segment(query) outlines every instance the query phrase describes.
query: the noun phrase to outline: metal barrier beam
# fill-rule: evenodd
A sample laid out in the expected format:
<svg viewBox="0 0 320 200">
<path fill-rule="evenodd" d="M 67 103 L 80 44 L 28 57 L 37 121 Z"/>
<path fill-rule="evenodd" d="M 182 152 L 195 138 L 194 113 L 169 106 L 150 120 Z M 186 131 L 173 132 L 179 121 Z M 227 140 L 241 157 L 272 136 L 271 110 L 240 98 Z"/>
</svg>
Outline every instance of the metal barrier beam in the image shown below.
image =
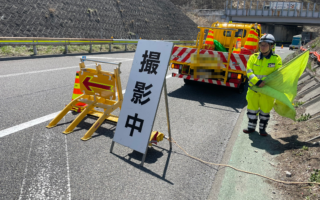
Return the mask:
<svg viewBox="0 0 320 200">
<path fill-rule="evenodd" d="M 112 52 L 112 46 L 110 45 L 125 45 L 125 51 L 128 51 L 127 45 L 137 45 L 137 44 L 139 40 L 114 39 L 96 39 L 74 38 L 49 38 L 27 37 L 0 37 L 0 46 L 13 46 L 26 45 L 33 46 L 34 55 L 37 55 L 37 52 L 36 45 L 46 45 L 65 46 L 65 49 L 64 54 L 68 54 L 68 45 L 90 45 L 90 53 L 92 53 L 92 45 L 109 45 L 109 52 Z M 187 45 L 196 44 L 196 40 L 162 40 L 160 41 L 170 42 L 174 43 L 176 45 L 183 44 Z"/>
</svg>

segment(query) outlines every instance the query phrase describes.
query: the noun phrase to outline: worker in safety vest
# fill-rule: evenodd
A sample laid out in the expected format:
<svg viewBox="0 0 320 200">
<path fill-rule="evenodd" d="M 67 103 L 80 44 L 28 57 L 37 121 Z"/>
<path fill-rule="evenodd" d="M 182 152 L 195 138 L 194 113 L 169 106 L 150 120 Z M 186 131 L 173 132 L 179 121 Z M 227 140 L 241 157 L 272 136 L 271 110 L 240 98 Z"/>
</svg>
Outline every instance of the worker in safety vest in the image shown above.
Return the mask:
<svg viewBox="0 0 320 200">
<path fill-rule="evenodd" d="M 260 52 L 251 55 L 248 61 L 247 66 L 247 74 L 249 85 L 249 89 L 246 98 L 248 103 L 247 110 L 247 115 L 249 119 L 248 128 L 243 130 L 244 133 L 250 133 L 254 132 L 257 124 L 258 118 L 258 114 L 260 119 L 259 128 L 259 132 L 261 136 L 267 136 L 266 128 L 270 117 L 270 112 L 273 107 L 274 102 L 274 98 L 254 91 L 250 87 L 254 85 L 260 87 L 264 87 L 265 84 L 264 79 L 270 74 L 275 71 L 282 66 L 282 61 L 281 57 L 277 55 L 272 53 L 275 42 L 274 36 L 270 34 L 265 34 L 267 35 L 263 35 L 259 41 Z"/>
</svg>

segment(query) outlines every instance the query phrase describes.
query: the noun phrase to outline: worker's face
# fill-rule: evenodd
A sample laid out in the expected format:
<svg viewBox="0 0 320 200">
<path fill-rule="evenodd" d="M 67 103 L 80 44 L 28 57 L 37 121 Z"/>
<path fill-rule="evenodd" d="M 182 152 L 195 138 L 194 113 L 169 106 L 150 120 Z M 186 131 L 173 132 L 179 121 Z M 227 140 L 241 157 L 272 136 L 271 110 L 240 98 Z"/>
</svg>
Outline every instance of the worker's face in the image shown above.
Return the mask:
<svg viewBox="0 0 320 200">
<path fill-rule="evenodd" d="M 268 53 L 269 49 L 270 51 L 271 45 L 269 43 L 265 42 L 261 42 L 259 45 L 260 51 L 263 53 Z"/>
</svg>

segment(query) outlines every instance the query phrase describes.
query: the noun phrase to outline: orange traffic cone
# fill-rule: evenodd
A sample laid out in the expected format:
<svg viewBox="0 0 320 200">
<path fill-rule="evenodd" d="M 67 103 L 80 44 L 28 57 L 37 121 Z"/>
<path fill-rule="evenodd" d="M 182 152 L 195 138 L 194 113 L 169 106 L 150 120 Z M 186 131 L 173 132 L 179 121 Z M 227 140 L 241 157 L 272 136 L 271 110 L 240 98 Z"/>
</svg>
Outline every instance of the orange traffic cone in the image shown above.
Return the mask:
<svg viewBox="0 0 320 200">
<path fill-rule="evenodd" d="M 283 49 L 283 45 L 282 44 L 281 49 Z"/>
<path fill-rule="evenodd" d="M 205 49 L 212 50 L 214 50 L 214 31 L 210 29 L 207 36 L 205 43 Z"/>
<path fill-rule="evenodd" d="M 243 51 L 243 53 L 241 49 L 241 54 L 245 54 L 249 55 L 254 53 L 256 51 L 258 44 L 258 34 L 257 32 L 253 27 L 250 31 L 247 39 L 244 46 Z"/>
<path fill-rule="evenodd" d="M 241 50 L 241 37 L 238 37 L 234 48 L 232 53 L 240 54 Z"/>
<path fill-rule="evenodd" d="M 83 94 L 80 89 L 79 75 L 79 71 L 77 71 L 75 81 L 74 88 L 73 92 L 72 99 L 73 100 Z M 77 103 L 75 107 L 72 108 L 73 111 L 79 112 L 79 113 L 83 111 L 87 105 L 88 104 L 82 103 Z"/>
</svg>

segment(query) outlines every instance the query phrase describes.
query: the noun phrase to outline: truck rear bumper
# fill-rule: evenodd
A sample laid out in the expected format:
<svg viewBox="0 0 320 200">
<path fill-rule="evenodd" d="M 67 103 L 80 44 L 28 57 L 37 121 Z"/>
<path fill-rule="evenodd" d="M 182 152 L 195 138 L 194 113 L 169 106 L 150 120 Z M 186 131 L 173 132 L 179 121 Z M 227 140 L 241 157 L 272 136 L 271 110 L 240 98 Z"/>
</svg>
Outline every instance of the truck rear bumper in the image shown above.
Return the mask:
<svg viewBox="0 0 320 200">
<path fill-rule="evenodd" d="M 172 73 L 172 77 L 181 78 L 185 79 L 190 80 L 201 82 L 212 84 L 224 86 L 228 87 L 237 88 L 241 85 L 239 84 L 228 82 L 224 83 L 224 82 L 219 80 L 207 79 L 203 78 L 195 79 L 190 75 L 184 75 L 176 73 Z"/>
</svg>

